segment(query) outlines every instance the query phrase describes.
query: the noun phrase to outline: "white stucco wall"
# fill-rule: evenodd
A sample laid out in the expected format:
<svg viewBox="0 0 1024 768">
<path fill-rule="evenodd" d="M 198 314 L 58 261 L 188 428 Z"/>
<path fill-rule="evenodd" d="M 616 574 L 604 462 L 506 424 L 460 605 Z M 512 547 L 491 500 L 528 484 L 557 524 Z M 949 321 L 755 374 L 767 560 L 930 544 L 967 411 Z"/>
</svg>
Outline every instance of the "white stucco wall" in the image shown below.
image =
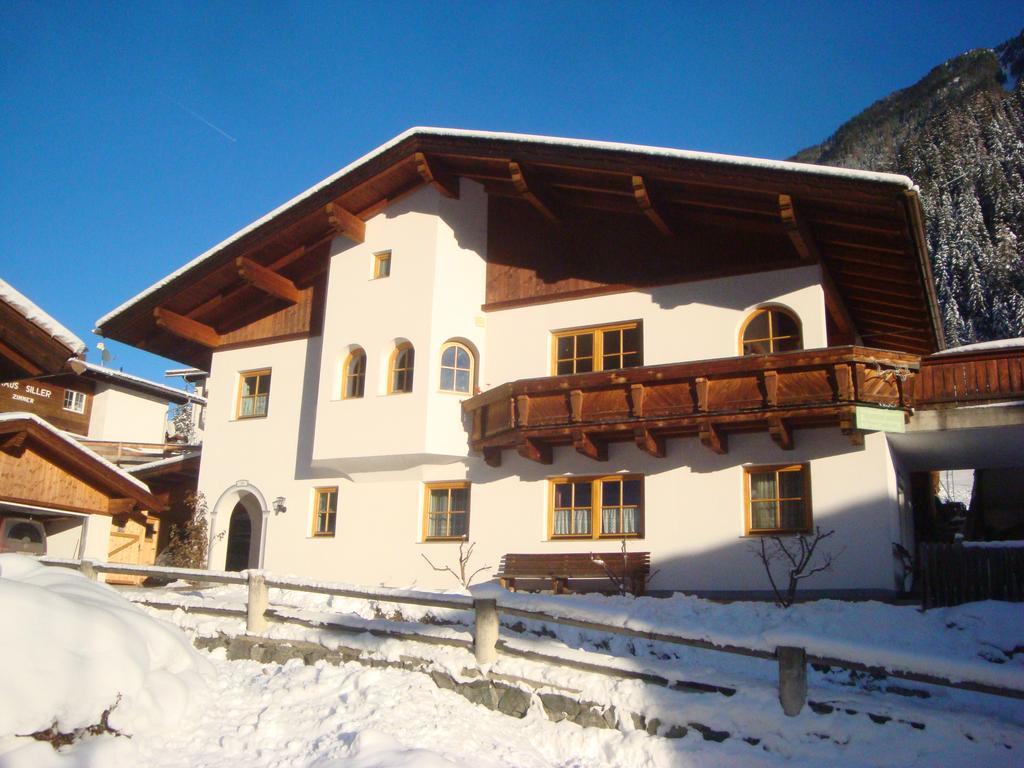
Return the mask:
<svg viewBox="0 0 1024 768">
<path fill-rule="evenodd" d="M 423 518 L 425 482 L 471 481 L 470 540 L 477 543 L 472 565 L 495 567 L 506 552 L 615 551 L 618 541 L 547 541 L 549 478 L 561 474 L 598 475 L 626 472 L 645 475 L 646 537 L 628 544 L 632 551 L 650 551 L 658 574 L 651 588 L 720 592 L 768 589 L 763 570 L 748 548 L 756 539 L 744 538 L 744 465 L 809 463 L 814 523 L 835 531 L 833 549 L 843 549 L 833 572 L 816 577 L 810 589 L 892 590 L 891 542 L 900 538 L 895 472 L 884 437 L 869 433 L 863 447 L 854 446 L 836 429 L 797 430 L 794 451 L 783 451 L 765 434 L 731 435 L 726 456 L 713 455 L 695 438 L 669 440 L 666 459 L 652 458 L 630 443 L 612 444 L 608 462 L 593 462 L 569 448 L 557 449 L 551 467 L 532 463 L 507 450 L 498 469 L 469 454 L 458 395 L 438 392 L 441 345 L 451 339 L 463 340 L 480 352 L 478 380 L 482 390 L 519 378 L 549 375 L 552 330 L 642 319 L 646 365 L 735 356 L 741 325 L 753 309 L 770 302 L 788 307 L 801 319 L 805 348 L 826 347 L 825 310 L 817 267 L 807 267 L 481 313 L 486 275 L 486 197 L 480 187 L 463 179 L 459 200 L 448 200 L 425 186 L 368 221 L 364 244 L 335 239 L 330 266 L 323 336 L 215 352 L 210 373 L 204 451 L 199 483 L 213 514 L 213 535 L 225 534 L 234 505 L 246 501 L 255 531 L 252 563 L 277 572 L 362 583 L 453 587 L 450 575 L 432 571 L 423 554 L 439 565 L 455 565 L 458 544 L 424 541 Z M 273 369 L 268 417 L 237 420 L 235 412 L 240 371 Z M 387 395 L 387 366 L 396 341 L 410 341 L 417 352 L 413 393 Z M 334 537 L 313 537 L 313 500 L 317 487 L 338 487 L 337 531 Z M 355 344 L 367 351 L 365 397 L 342 400 L 342 365 Z M 371 279 L 374 253 L 392 251 L 391 276 Z M 211 567 L 223 568 L 228 541 L 221 535 L 212 546 Z M 283 498 L 287 511 L 272 511 L 275 498 Z"/>
<path fill-rule="evenodd" d="M 98 383 L 93 397 L 88 436 L 98 440 L 129 442 L 164 443 L 167 411 L 167 401 L 160 398 L 122 389 L 103 383 Z"/>
<path fill-rule="evenodd" d="M 486 377 L 483 383 L 484 390 L 511 380 L 551 375 L 551 331 L 634 320 L 643 320 L 644 364 L 653 365 L 734 356 L 738 354 L 741 326 L 753 310 L 764 304 L 780 304 L 792 310 L 801 320 L 804 346 L 809 349 L 827 346 L 824 299 L 817 265 L 799 268 L 664 286 L 594 297 L 532 305 L 488 313 L 486 340 Z"/>
<path fill-rule="evenodd" d="M 484 345 L 484 321 L 480 308 L 484 298 L 486 233 L 486 197 L 480 185 L 462 179 L 459 200 L 450 200 L 426 186 L 396 203 L 367 222 L 365 243 L 355 244 L 344 238 L 336 239 L 330 270 L 323 339 L 324 354 L 319 381 L 314 458 L 317 466 L 347 472 L 369 467 L 385 471 L 417 461 L 447 460 L 468 455 L 466 435 L 461 425 L 460 403 L 464 396 L 439 391 L 441 347 L 449 340 L 461 340 L 479 351 Z M 415 350 L 413 392 L 388 394 L 388 371 L 392 352 L 399 341 L 411 342 Z M 342 399 L 343 369 L 348 353 L 358 345 L 368 354 L 364 398 Z M 371 279 L 374 253 L 391 250 L 391 274 L 388 278 Z"/>
</svg>

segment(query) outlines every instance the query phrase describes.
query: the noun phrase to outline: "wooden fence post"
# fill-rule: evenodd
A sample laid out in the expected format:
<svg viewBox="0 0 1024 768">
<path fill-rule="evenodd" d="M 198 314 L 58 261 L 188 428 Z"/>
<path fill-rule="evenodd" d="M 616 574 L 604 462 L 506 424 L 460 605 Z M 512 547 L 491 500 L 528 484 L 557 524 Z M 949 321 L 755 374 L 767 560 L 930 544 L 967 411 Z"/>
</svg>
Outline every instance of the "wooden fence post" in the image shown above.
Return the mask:
<svg viewBox="0 0 1024 768">
<path fill-rule="evenodd" d="M 791 717 L 798 715 L 806 702 L 807 692 L 807 672 L 806 653 L 805 649 L 797 647 L 779 646 L 776 651 L 779 667 L 779 699 L 785 714 Z"/>
<path fill-rule="evenodd" d="M 80 564 L 80 572 L 87 578 L 94 581 L 97 581 L 97 574 L 95 570 L 93 561 L 83 559 Z"/>
<path fill-rule="evenodd" d="M 246 632 L 250 634 L 259 633 L 265 630 L 267 626 L 265 612 L 269 603 L 269 592 L 263 572 L 256 570 L 247 571 L 248 587 L 247 611 L 246 624 Z"/>
<path fill-rule="evenodd" d="M 474 648 L 475 657 L 478 664 L 486 664 L 493 663 L 497 657 L 496 645 L 499 633 L 499 621 L 496 599 L 474 599 L 473 603 L 475 615 Z"/>
</svg>

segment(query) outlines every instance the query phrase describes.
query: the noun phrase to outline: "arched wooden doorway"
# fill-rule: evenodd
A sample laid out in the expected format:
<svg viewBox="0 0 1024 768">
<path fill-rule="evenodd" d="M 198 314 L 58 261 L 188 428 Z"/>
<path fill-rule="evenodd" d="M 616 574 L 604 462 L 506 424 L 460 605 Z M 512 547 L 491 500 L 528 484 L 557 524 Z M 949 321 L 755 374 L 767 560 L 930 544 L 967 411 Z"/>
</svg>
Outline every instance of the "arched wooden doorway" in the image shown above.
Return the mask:
<svg viewBox="0 0 1024 768">
<path fill-rule="evenodd" d="M 225 566 L 226 571 L 240 571 L 249 568 L 250 553 L 252 537 L 252 525 L 249 512 L 241 500 L 233 508 L 230 519 L 227 541 L 227 550 Z"/>
</svg>

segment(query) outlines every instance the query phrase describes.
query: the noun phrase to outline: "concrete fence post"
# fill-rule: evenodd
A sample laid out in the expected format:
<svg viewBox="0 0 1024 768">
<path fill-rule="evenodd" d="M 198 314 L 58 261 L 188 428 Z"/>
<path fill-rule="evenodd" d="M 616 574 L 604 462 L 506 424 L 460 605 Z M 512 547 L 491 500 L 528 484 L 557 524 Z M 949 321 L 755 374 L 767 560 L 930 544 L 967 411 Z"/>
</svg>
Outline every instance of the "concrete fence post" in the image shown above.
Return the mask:
<svg viewBox="0 0 1024 768">
<path fill-rule="evenodd" d="M 247 571 L 248 589 L 246 628 L 247 633 L 252 634 L 263 632 L 267 626 L 267 620 L 265 614 L 269 604 L 269 590 L 267 586 L 265 576 L 262 571 L 254 570 Z"/>
<path fill-rule="evenodd" d="M 80 572 L 87 578 L 94 581 L 97 581 L 97 573 L 94 567 L 93 561 L 83 559 L 80 564 Z"/>
<path fill-rule="evenodd" d="M 474 646 L 474 654 L 478 664 L 490 664 L 497 660 L 497 651 L 496 646 L 499 634 L 499 620 L 496 599 L 474 599 L 473 603 L 475 615 Z"/>
<path fill-rule="evenodd" d="M 807 666 L 805 649 L 797 647 L 778 646 L 776 650 L 779 667 L 779 699 L 784 712 L 787 716 L 794 717 L 800 713 L 806 701 L 807 695 Z"/>
</svg>

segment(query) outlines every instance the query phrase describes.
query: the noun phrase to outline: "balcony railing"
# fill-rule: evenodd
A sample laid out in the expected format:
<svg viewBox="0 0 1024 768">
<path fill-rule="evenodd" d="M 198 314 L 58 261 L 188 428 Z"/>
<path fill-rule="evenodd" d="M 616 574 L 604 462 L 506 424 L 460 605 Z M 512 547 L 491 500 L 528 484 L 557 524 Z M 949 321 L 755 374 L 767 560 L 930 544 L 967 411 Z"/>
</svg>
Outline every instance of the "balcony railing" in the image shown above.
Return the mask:
<svg viewBox="0 0 1024 768">
<path fill-rule="evenodd" d="M 550 464 L 552 446 L 570 445 L 595 460 L 605 460 L 608 442 L 635 441 L 639 448 L 655 456 L 664 456 L 666 437 L 698 436 L 711 451 L 726 453 L 729 432 L 766 430 L 783 449 L 793 448 L 792 428 L 837 425 L 855 441 L 862 439 L 853 422 L 856 405 L 875 405 L 910 412 L 913 405 L 913 381 L 921 358 L 910 354 L 852 346 L 765 355 L 727 358 L 575 375 L 527 379 L 506 383 L 463 402 L 463 409 L 471 424 L 470 447 L 483 453 L 488 464 L 500 465 L 502 450 L 512 448 L 529 459 Z"/>
<path fill-rule="evenodd" d="M 982 351 L 942 354 L 923 359 L 920 372 L 917 377 L 917 408 L 939 408 L 1024 399 L 1024 347 L 1007 347 Z"/>
</svg>

